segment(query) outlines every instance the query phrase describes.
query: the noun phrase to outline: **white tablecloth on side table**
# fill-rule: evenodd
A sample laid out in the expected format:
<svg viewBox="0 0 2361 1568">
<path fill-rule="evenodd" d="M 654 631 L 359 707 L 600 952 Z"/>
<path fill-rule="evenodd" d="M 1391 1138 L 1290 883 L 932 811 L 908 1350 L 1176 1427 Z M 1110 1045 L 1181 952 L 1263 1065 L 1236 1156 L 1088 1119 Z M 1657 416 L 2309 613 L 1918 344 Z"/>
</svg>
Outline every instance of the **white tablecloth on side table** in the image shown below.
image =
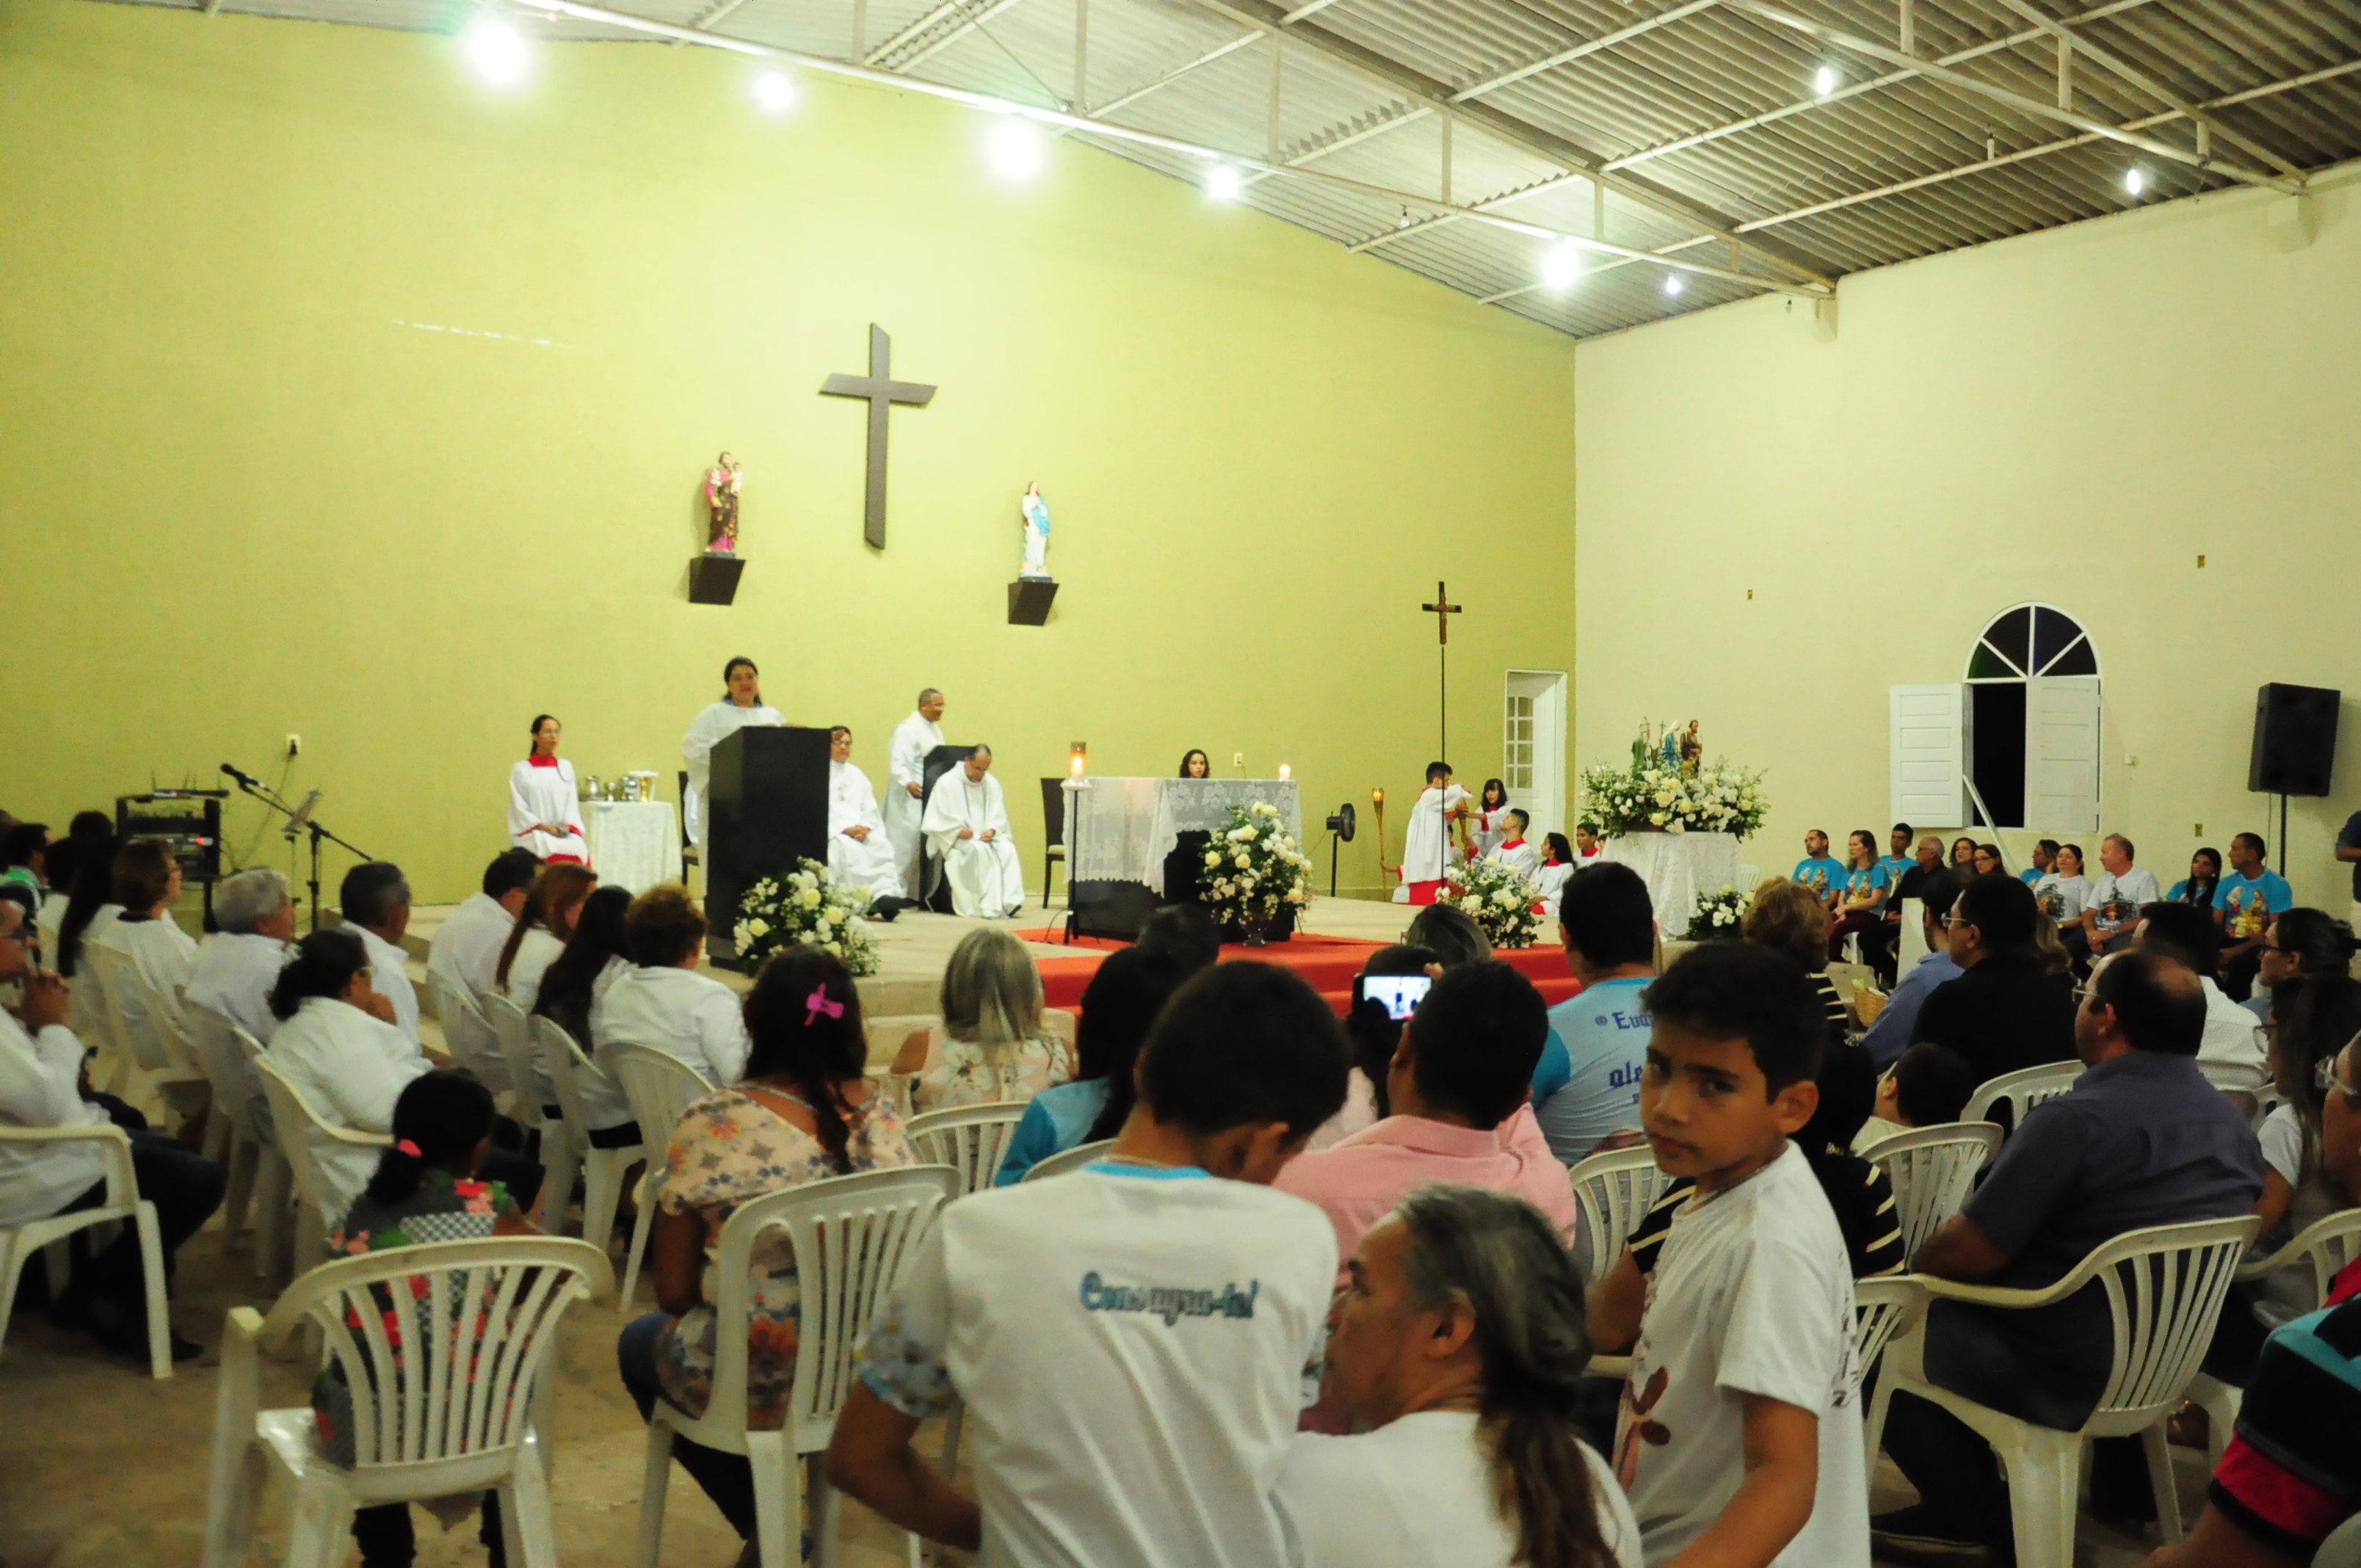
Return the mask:
<svg viewBox="0 0 2361 1568">
<path fill-rule="evenodd" d="M 1084 788 L 1071 793 L 1065 839 L 1071 880 L 1126 880 L 1162 889 L 1165 864 L 1182 831 L 1207 831 L 1226 827 L 1234 807 L 1263 801 L 1277 806 L 1290 834 L 1301 840 L 1300 787 L 1295 780 L 1092 777 Z"/>
<path fill-rule="evenodd" d="M 636 894 L 662 883 L 679 881 L 682 873 L 677 821 L 672 803 L 661 800 L 632 802 L 587 801 L 582 806 L 590 861 L 604 885 L 621 885 Z"/>
<path fill-rule="evenodd" d="M 1737 883 L 1740 862 L 1739 839 L 1727 833 L 1633 833 L 1608 840 L 1602 847 L 1604 859 L 1631 866 L 1647 883 L 1659 932 L 1668 940 L 1685 937 L 1699 894 L 1715 892 Z"/>
</svg>

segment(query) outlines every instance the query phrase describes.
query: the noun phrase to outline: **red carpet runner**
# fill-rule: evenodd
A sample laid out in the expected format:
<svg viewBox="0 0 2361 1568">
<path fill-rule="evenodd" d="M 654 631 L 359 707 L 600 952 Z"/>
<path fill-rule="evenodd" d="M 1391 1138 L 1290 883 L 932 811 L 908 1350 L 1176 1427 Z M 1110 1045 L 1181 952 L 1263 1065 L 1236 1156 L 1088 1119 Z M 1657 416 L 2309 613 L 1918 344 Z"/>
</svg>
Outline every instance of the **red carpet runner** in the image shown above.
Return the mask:
<svg viewBox="0 0 2361 1568">
<path fill-rule="evenodd" d="M 1287 941 L 1255 949 L 1242 945 L 1224 945 L 1220 961 L 1257 961 L 1279 964 L 1295 970 L 1326 999 L 1340 1016 L 1349 1010 L 1353 981 L 1368 957 L 1385 944 L 1301 934 Z M 1104 954 L 1130 944 L 1098 938 L 1085 938 L 1073 944 L 1072 955 L 1038 959 L 1047 1006 L 1078 1010 L 1082 993 Z M 1568 972 L 1563 951 L 1552 946 L 1499 952 L 1495 955 L 1532 979 L 1547 1002 L 1554 1004 L 1572 995 L 1580 988 Z M 1062 931 L 1054 939 L 1045 928 L 1014 932 L 1023 941 L 1065 947 Z"/>
</svg>

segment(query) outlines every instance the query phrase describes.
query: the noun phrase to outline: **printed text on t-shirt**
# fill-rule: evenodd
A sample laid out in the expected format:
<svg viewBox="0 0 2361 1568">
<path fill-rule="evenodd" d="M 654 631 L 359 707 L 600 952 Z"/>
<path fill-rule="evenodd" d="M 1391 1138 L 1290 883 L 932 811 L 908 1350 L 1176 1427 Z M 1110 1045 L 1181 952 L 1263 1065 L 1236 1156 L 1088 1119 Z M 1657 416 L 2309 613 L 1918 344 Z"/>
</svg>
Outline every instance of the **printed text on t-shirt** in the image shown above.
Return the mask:
<svg viewBox="0 0 2361 1568">
<path fill-rule="evenodd" d="M 1139 1312 L 1161 1317 L 1169 1328 L 1182 1317 L 1252 1318 L 1260 1281 L 1253 1279 L 1242 1292 L 1234 1283 L 1227 1283 L 1220 1290 L 1109 1284 L 1094 1270 L 1084 1274 L 1080 1286 L 1080 1301 L 1085 1310 L 1098 1311 Z"/>
</svg>

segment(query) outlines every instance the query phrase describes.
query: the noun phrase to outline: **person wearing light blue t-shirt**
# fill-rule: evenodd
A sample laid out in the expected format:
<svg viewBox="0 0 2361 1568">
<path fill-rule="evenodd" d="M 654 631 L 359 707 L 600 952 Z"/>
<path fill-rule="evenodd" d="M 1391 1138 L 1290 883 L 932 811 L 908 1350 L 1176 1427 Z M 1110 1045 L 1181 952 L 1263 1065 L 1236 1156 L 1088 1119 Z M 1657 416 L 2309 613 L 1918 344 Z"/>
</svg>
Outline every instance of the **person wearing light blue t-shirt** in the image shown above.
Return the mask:
<svg viewBox="0 0 2361 1568">
<path fill-rule="evenodd" d="M 1653 974 L 1654 930 L 1653 909 L 1645 883 L 1626 865 L 1609 863 L 1581 869 L 1568 882 L 1560 901 L 1560 935 L 1570 970 L 1584 989 L 1551 1010 L 1544 1063 L 1554 1056 L 1563 1063 L 1564 1080 L 1546 1099 L 1535 1092 L 1535 1118 L 1554 1156 L 1571 1166 L 1617 1135 L 1640 1131 L 1639 1085 L 1650 1036 L 1650 1021 L 1642 995 Z"/>
<path fill-rule="evenodd" d="M 2266 844 L 2258 835 L 2242 832 L 2233 837 L 2229 850 L 2231 871 L 2218 883 L 2213 899 L 2216 923 L 2222 933 L 2221 989 L 2235 1001 L 2246 1001 L 2259 969 L 2262 937 L 2293 904 L 2290 883 L 2266 867 Z"/>
<path fill-rule="evenodd" d="M 1897 882 L 1904 872 L 1916 863 L 1914 855 L 1915 831 L 1908 823 L 1896 823 L 1891 830 L 1889 854 L 1880 858 L 1878 864 L 1885 869 L 1890 883 Z"/>
<path fill-rule="evenodd" d="M 1790 875 L 1790 881 L 1813 888 L 1824 904 L 1831 902 L 1843 883 L 1847 870 L 1846 864 L 1829 854 L 1830 840 L 1825 831 L 1817 828 L 1808 830 L 1805 838 L 1806 855 L 1796 864 Z"/>
<path fill-rule="evenodd" d="M 2058 840 L 2044 839 L 2037 843 L 2031 856 L 2032 864 L 2018 873 L 2019 880 L 2028 886 L 2034 886 L 2052 872 L 2060 846 Z"/>
</svg>

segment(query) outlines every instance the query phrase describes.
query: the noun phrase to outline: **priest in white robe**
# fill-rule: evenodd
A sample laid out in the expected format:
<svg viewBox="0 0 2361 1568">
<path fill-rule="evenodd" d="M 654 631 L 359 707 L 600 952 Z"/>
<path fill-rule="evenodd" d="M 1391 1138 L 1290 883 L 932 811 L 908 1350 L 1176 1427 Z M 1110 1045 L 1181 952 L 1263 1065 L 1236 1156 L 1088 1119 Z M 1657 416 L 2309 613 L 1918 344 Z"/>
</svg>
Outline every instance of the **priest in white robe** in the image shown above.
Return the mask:
<svg viewBox="0 0 2361 1568">
<path fill-rule="evenodd" d="M 941 861 L 952 891 L 954 913 L 966 917 L 1005 918 L 1016 913 L 1025 900 L 1021 867 L 999 782 L 989 774 L 993 756 L 988 747 L 978 746 L 960 768 L 942 775 L 928 803 L 922 825 L 928 845 Z"/>
<path fill-rule="evenodd" d="M 1413 804 L 1407 828 L 1404 854 L 1400 872 L 1402 885 L 1396 890 L 1395 901 L 1420 905 L 1433 904 L 1453 851 L 1449 823 L 1465 817 L 1471 794 L 1452 782 L 1452 770 L 1447 762 L 1434 762 L 1427 769 L 1427 786 Z"/>
<path fill-rule="evenodd" d="M 871 904 L 884 903 L 890 911 L 905 894 L 881 808 L 865 773 L 850 760 L 851 736 L 848 727 L 837 726 L 830 730 L 830 778 L 828 867 L 840 886 L 866 885 Z"/>
<path fill-rule="evenodd" d="M 706 836 L 701 804 L 709 781 L 710 754 L 714 747 L 730 735 L 748 726 L 785 726 L 785 717 L 761 701 L 758 669 L 752 660 L 741 656 L 730 659 L 725 669 L 726 696 L 702 710 L 692 723 L 681 746 L 688 784 L 682 801 L 684 827 L 692 842 L 701 845 Z"/>
<path fill-rule="evenodd" d="M 921 895 L 917 862 L 921 835 L 922 806 L 925 759 L 933 749 L 947 743 L 939 723 L 946 704 L 939 689 L 928 687 L 918 695 L 916 711 L 896 725 L 889 743 L 888 786 L 883 803 L 884 818 L 897 873 L 913 896 Z"/>
</svg>

